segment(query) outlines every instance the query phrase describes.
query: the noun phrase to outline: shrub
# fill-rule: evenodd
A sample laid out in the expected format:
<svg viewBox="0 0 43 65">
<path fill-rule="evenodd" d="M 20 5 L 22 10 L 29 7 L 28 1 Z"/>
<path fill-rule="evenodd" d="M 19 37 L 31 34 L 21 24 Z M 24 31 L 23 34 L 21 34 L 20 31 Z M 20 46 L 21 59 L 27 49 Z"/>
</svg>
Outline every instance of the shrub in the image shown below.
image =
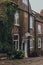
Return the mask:
<svg viewBox="0 0 43 65">
<path fill-rule="evenodd" d="M 7 55 L 9 59 L 15 59 L 13 58 L 18 59 L 22 59 L 24 56 L 24 51 L 20 50 L 13 50 L 8 52 L 7 51 Z"/>
<path fill-rule="evenodd" d="M 14 54 L 14 58 L 18 59 L 22 59 L 24 56 L 24 51 L 20 50 L 16 50 Z"/>
</svg>

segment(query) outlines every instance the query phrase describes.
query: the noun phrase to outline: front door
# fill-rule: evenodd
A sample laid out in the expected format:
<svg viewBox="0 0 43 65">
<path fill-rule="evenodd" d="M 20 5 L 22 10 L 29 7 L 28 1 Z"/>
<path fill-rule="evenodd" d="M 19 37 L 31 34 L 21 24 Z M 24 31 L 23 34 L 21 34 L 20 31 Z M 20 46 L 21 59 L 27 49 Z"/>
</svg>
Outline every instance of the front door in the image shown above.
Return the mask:
<svg viewBox="0 0 43 65">
<path fill-rule="evenodd" d="M 21 46 L 22 50 L 25 52 L 25 56 L 27 59 L 27 42 L 25 41 L 24 43 L 24 40 Z"/>
</svg>

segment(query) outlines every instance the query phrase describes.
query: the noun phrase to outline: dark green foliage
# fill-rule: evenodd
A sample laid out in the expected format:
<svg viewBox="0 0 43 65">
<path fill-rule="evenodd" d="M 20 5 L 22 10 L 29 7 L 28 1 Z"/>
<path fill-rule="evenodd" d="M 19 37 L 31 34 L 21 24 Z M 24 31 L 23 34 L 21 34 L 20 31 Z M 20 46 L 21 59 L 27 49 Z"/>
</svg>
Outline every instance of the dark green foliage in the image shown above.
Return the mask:
<svg viewBox="0 0 43 65">
<path fill-rule="evenodd" d="M 1 41 L 0 46 L 0 51 L 1 49 L 3 53 L 7 53 L 8 57 L 11 58 L 13 57 L 19 59 L 24 57 L 24 52 L 20 50 L 18 51 L 14 49 L 14 45 L 12 39 L 12 30 L 14 22 L 14 15 L 16 11 L 17 9 L 18 11 L 18 6 L 12 3 L 13 2 L 6 1 L 3 3 L 4 13 L 3 11 L 4 14 L 2 18 L 2 22 L 0 22 L 1 23 L 0 26 L 0 43 Z M 20 25 L 20 29 L 19 33 L 21 36 L 22 27 L 21 26 L 21 22 Z M 4 18 L 3 19 L 3 17 L 4 17 Z M 20 19 L 21 21 L 21 18 Z M 1 30 L 1 28 L 2 28 L 2 29 Z M 21 43 L 21 42 L 20 41 L 20 43 Z"/>
<path fill-rule="evenodd" d="M 20 50 L 15 50 L 13 51 L 14 50 L 10 51 L 7 53 L 9 59 L 15 58 L 16 59 L 22 59 L 24 56 L 24 51 Z"/>
<path fill-rule="evenodd" d="M 13 47 L 12 47 L 13 46 L 13 42 L 12 42 L 12 28 L 13 28 L 13 24 L 14 24 L 14 15 L 17 9 L 18 10 L 18 6 L 8 1 L 6 1 L 2 4 L 3 5 L 3 9 L 5 10 L 3 12 L 4 14 L 2 14 L 3 16 L 1 17 L 1 21 L 0 21 L 0 41 L 1 42 L 0 45 L 1 45 L 0 47 L 0 49 L 2 49 L 3 51 L 10 51 Z M 4 17 L 6 17 L 4 18 Z M 1 16 L 1 15 L 0 16 Z M 2 45 L 1 44 L 2 44 Z"/>
<path fill-rule="evenodd" d="M 20 50 L 19 51 L 15 51 L 15 55 L 14 53 L 16 59 L 22 59 L 24 56 L 24 51 Z"/>
<path fill-rule="evenodd" d="M 0 43 L 0 54 L 2 51 L 3 46 L 1 42 Z"/>
</svg>

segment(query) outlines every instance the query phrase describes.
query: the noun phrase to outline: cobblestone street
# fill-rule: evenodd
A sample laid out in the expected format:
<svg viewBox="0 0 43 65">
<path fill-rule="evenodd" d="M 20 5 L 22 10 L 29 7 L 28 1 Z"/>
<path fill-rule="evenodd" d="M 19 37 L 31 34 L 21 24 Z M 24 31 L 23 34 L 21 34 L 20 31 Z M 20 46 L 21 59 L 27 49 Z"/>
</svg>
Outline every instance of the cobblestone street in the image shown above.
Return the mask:
<svg viewBox="0 0 43 65">
<path fill-rule="evenodd" d="M 16 60 L 3 60 L 5 61 L 1 60 L 0 61 L 0 65 L 43 65 L 43 57 L 37 57 L 33 58 L 24 59 Z"/>
</svg>

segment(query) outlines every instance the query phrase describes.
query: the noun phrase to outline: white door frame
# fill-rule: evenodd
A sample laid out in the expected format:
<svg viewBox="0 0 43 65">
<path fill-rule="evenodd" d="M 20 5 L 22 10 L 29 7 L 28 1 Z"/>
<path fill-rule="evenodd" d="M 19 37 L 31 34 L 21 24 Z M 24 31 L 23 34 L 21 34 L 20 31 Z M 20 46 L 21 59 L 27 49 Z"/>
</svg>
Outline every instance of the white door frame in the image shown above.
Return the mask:
<svg viewBox="0 0 43 65">
<path fill-rule="evenodd" d="M 27 54 L 27 42 L 25 42 L 25 57 L 27 58 L 28 57 Z"/>
<path fill-rule="evenodd" d="M 27 39 L 26 41 L 22 41 L 21 49 L 23 50 L 23 44 L 24 42 L 24 47 L 25 57 L 27 58 L 28 57 L 27 54 Z"/>
</svg>

